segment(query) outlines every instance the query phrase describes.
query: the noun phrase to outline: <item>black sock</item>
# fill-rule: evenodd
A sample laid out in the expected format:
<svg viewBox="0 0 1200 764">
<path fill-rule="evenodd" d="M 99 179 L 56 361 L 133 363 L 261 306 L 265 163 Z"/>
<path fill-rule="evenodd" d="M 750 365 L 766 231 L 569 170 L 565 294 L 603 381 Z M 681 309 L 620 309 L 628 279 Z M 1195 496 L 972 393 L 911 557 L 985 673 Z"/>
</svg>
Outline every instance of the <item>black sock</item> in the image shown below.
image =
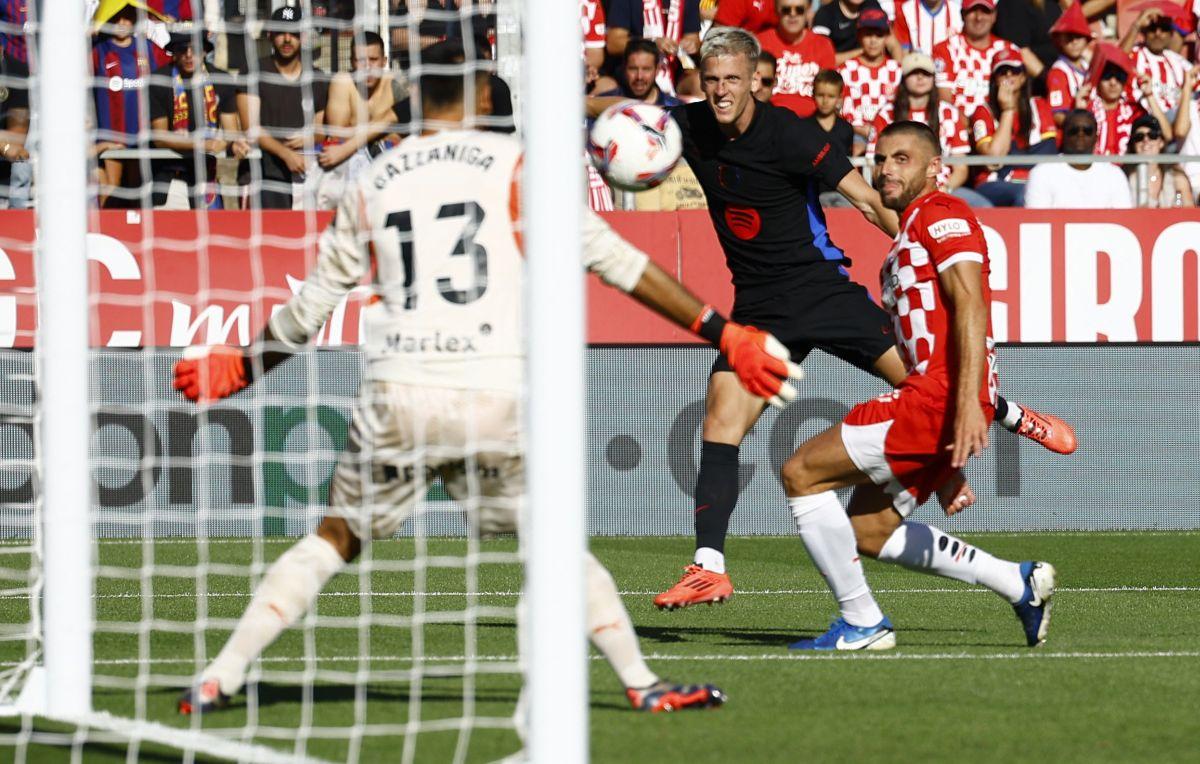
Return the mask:
<svg viewBox="0 0 1200 764">
<path fill-rule="evenodd" d="M 695 494 L 695 518 L 696 548 L 707 547 L 722 552 L 730 518 L 737 502 L 739 490 L 739 446 L 703 441 L 700 465 Z"/>
</svg>

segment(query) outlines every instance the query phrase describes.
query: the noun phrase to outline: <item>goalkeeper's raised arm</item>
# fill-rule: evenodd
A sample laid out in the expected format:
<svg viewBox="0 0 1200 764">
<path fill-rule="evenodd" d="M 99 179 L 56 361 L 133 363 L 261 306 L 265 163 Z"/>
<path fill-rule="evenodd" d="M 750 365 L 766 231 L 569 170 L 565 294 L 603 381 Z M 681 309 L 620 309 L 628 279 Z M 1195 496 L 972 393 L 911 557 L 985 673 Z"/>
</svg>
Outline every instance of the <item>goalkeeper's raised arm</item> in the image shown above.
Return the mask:
<svg viewBox="0 0 1200 764">
<path fill-rule="evenodd" d="M 321 237 L 316 265 L 299 293 L 271 318 L 260 336 L 249 349 L 222 347 L 186 353 L 175 369 L 175 386 L 189 399 L 204 402 L 232 395 L 303 347 L 315 335 L 347 293 L 359 285 L 371 269 L 369 248 L 372 232 L 364 210 L 361 186 L 349 189 L 333 220 Z M 611 229 L 602 218 L 586 210 L 583 228 L 583 264 L 607 283 L 623 291 L 670 320 L 708 340 L 726 356 L 744 386 L 753 393 L 778 405 L 795 398 L 795 389 L 786 381 L 790 377 L 802 378 L 800 367 L 790 362 L 787 351 L 772 335 L 729 321 L 699 299 Z"/>
</svg>

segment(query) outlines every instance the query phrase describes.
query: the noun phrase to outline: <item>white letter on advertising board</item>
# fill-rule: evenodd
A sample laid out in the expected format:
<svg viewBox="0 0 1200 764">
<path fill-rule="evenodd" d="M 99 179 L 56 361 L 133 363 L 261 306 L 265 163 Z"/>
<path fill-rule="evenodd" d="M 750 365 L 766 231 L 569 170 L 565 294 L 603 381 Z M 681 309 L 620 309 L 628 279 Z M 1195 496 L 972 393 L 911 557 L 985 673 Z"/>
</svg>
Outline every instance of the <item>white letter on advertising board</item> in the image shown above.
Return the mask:
<svg viewBox="0 0 1200 764">
<path fill-rule="evenodd" d="M 1108 223 L 1084 224 L 1065 225 L 1066 335 L 1066 341 L 1092 342 L 1102 335 L 1109 341 L 1138 341 L 1135 318 L 1142 301 L 1142 254 L 1138 238 L 1124 226 Z M 1098 281 L 1100 257 L 1107 257 L 1110 267 L 1109 299 L 1101 304 L 1099 300 L 1100 290 Z"/>
<path fill-rule="evenodd" d="M 230 342 L 229 338 L 231 331 L 236 330 L 236 345 L 245 346 L 249 344 L 249 304 L 238 305 L 225 319 L 224 310 L 220 305 L 211 305 L 202 310 L 195 320 L 191 320 L 192 307 L 172 299 L 172 321 L 170 345 L 178 347 L 196 344 L 207 345 Z M 205 331 L 203 336 L 196 342 L 196 337 L 202 326 Z"/>
<path fill-rule="evenodd" d="M 1183 283 L 1185 272 L 1184 266 L 1187 255 L 1200 259 L 1200 223 L 1186 222 L 1171 225 L 1160 234 L 1154 245 L 1151 262 L 1151 288 L 1152 302 L 1151 341 L 1184 341 L 1186 335 L 1184 301 L 1189 287 Z M 1200 326 L 1192 327 L 1192 339 L 1200 338 Z M 1200 282 L 1193 286 L 1200 294 Z"/>
</svg>

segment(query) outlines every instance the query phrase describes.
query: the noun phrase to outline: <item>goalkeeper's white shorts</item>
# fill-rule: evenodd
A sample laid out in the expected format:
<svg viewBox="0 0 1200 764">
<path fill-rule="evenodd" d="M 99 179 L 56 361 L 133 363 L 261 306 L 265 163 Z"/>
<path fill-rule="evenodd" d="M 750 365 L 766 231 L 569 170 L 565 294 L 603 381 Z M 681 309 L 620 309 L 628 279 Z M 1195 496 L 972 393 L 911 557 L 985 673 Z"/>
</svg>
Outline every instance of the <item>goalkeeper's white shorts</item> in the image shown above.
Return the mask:
<svg viewBox="0 0 1200 764">
<path fill-rule="evenodd" d="M 435 479 L 440 477 L 448 494 L 465 508 L 468 527 L 481 534 L 515 532 L 524 490 L 524 464 L 519 439 L 519 400 L 515 395 L 490 391 L 432 388 L 385 382 L 364 382 L 359 406 L 352 416 L 346 447 L 336 466 L 330 489 L 330 514 L 345 519 L 358 538 L 390 538 L 412 515 Z"/>
</svg>

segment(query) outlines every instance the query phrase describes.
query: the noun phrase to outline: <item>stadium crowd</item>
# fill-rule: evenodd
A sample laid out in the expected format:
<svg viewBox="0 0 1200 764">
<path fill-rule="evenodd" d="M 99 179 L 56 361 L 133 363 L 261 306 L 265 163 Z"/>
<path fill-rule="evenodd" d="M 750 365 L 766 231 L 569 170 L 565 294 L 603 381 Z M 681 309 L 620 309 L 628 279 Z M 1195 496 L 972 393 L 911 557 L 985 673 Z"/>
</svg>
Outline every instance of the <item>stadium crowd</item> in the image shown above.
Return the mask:
<svg viewBox="0 0 1200 764">
<path fill-rule="evenodd" d="M 1078 188 L 1068 206 L 1194 206 L 1200 182 L 1200 162 L 1135 164 L 1019 164 L 1019 156 L 1083 152 L 1099 155 L 1200 154 L 1200 117 L 1197 113 L 1197 0 L 640 0 L 579 0 L 589 119 L 620 97 L 671 105 L 701 97 L 695 57 L 702 37 L 712 26 L 739 26 L 756 34 L 762 46 L 760 98 L 817 122 L 846 153 L 869 160 L 878 131 L 900 118 L 926 122 L 940 135 L 946 156 L 994 156 L 995 164 L 947 164 L 940 184 L 974 206 L 1063 206 L 1061 188 Z M 378 13 L 359 19 L 354 0 L 90 0 L 97 201 L 100 206 L 330 208 L 340 189 L 375 154 L 398 141 L 412 125 L 408 79 L 412 53 L 439 40 L 458 37 L 478 59 L 496 57 L 496 0 L 390 0 L 389 40 L 365 29 L 378 28 Z M 0 206 L 30 206 L 37 119 L 30 119 L 28 0 L 0 1 Z M 660 188 L 636 196 L 637 208 L 664 209 L 704 205 L 704 198 L 684 166 Z M 494 129 L 512 130 L 512 102 L 503 80 L 494 76 Z M 593 209 L 612 209 L 613 194 L 593 170 L 588 194 Z M 223 35 L 206 33 L 204 19 L 222 19 Z"/>
</svg>

